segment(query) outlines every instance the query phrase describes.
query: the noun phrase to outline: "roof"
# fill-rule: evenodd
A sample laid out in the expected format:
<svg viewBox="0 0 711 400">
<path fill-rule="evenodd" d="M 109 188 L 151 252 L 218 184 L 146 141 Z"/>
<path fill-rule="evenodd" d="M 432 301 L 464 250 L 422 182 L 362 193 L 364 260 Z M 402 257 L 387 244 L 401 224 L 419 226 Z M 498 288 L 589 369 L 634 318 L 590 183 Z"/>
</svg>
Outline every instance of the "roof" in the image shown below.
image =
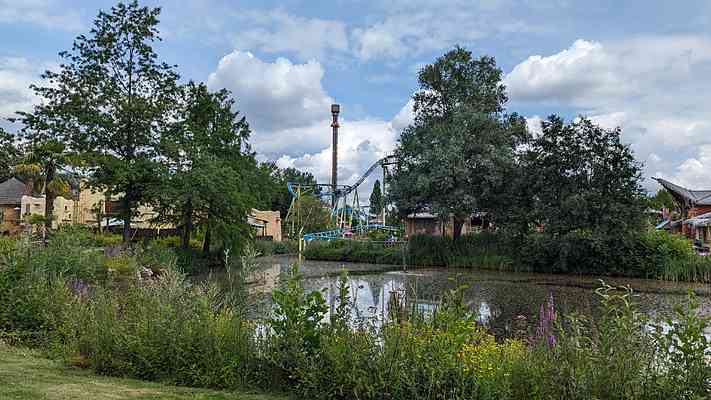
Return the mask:
<svg viewBox="0 0 711 400">
<path fill-rule="evenodd" d="M 690 206 L 711 206 L 711 190 L 691 190 L 675 184 L 669 181 L 659 178 L 652 178 L 654 179 L 667 190 L 671 193 L 676 200 Z"/>
<path fill-rule="evenodd" d="M 690 219 L 686 220 L 685 222 L 690 225 L 697 227 L 701 227 L 710 226 L 711 224 L 711 212 L 703 214 L 702 214 Z"/>
<path fill-rule="evenodd" d="M 20 205 L 22 196 L 28 194 L 27 186 L 26 184 L 14 177 L 0 183 L 0 204 L 7 205 Z"/>
</svg>

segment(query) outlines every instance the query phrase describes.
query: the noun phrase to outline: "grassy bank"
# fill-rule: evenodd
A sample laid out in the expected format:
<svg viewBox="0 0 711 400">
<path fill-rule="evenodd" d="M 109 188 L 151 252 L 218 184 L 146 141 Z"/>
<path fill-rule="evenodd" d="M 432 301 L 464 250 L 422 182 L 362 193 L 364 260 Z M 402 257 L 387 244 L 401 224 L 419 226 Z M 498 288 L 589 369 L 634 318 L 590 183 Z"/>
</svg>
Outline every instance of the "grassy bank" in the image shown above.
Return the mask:
<svg viewBox="0 0 711 400">
<path fill-rule="evenodd" d="M 175 260 L 140 250 L 109 256 L 90 251 L 76 230 L 54 232 L 47 247 L 20 241 L 0 258 L 0 336 L 6 343 L 35 346 L 69 366 L 90 370 L 100 375 L 223 390 L 284 392 L 296 398 L 323 399 L 483 399 L 633 399 L 707 398 L 711 393 L 711 345 L 703 333 L 711 321 L 698 315 L 698 302 L 691 293 L 672 321 L 649 321 L 638 309 L 631 290 L 604 286 L 597 290 L 603 308 L 596 318 L 557 314 L 553 297 L 541 299 L 540 315 L 521 315 L 511 321 L 511 334 L 497 341 L 463 300 L 463 286 L 443 289 L 439 300 L 423 311 L 416 294 L 396 290 L 387 297 L 388 315 L 360 316 L 345 271 L 337 283 L 335 301 L 330 308 L 320 291 L 308 292 L 296 265 L 272 293 L 269 311 L 256 321 L 249 311 L 255 299 L 244 281 L 256 264 L 254 252 L 225 261 L 226 275 L 219 282 L 193 283 L 175 267 Z M 43 391 L 76 390 L 66 395 L 93 389 L 56 387 L 44 368 L 21 379 L 21 372 L 1 373 L 2 379 L 21 381 L 14 396 L 25 399 Z M 97 388 L 98 393 L 145 393 L 127 383 L 113 389 Z M 148 391 L 147 398 L 174 395 L 169 389 L 148 385 L 139 387 L 167 390 L 158 394 Z M 228 396 L 229 392 L 193 392 Z M 12 365 L 10 371 L 33 366 Z"/>
<path fill-rule="evenodd" d="M 36 399 L 79 400 L 121 400 L 125 399 L 138 400 L 142 399 L 161 400 L 275 400 L 284 398 L 276 395 L 266 395 L 177 387 L 136 380 L 97 376 L 93 371 L 67 367 L 60 362 L 44 358 L 36 351 L 25 348 L 18 348 L 0 344 L 0 398 L 8 400 L 32 400 Z"/>
</svg>

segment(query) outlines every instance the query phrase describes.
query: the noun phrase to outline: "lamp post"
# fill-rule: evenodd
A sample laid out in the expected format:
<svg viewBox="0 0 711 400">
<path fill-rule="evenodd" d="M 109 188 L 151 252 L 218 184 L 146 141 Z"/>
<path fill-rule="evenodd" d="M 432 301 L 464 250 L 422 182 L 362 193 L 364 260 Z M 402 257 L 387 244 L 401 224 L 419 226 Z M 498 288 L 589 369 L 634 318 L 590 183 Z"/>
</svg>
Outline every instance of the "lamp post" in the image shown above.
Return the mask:
<svg viewBox="0 0 711 400">
<path fill-rule="evenodd" d="M 338 120 L 338 116 L 340 112 L 340 104 L 331 104 L 332 122 L 331 126 L 332 128 L 332 183 L 333 194 L 332 201 L 332 207 L 336 207 L 337 198 L 336 194 L 338 182 L 337 171 L 337 162 L 338 154 L 337 150 L 338 140 L 338 131 L 339 125 Z"/>
</svg>

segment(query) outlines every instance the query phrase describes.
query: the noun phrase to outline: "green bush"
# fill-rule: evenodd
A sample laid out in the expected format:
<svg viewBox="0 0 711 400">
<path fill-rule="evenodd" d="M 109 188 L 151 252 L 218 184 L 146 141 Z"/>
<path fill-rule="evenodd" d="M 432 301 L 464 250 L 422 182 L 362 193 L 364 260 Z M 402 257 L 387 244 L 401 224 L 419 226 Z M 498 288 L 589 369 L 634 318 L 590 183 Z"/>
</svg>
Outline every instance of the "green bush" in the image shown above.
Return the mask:
<svg viewBox="0 0 711 400">
<path fill-rule="evenodd" d="M 63 330 L 74 333 L 69 339 L 65 352 L 69 359 L 83 359 L 85 364 L 104 374 L 136 377 L 142 379 L 166 381 L 182 385 L 224 387 L 242 386 L 257 368 L 250 364 L 250 348 L 255 336 L 254 328 L 231 308 L 220 304 L 217 288 L 209 286 L 192 286 L 180 272 L 168 270 L 154 280 L 128 287 L 120 292 L 107 289 L 99 289 L 87 302 L 77 305 L 76 320 L 68 321 Z"/>
<path fill-rule="evenodd" d="M 15 251 L 18 244 L 17 239 L 7 236 L 0 236 L 0 261 L 4 257 L 8 256 Z"/>
<path fill-rule="evenodd" d="M 416 235 L 411 238 L 408 244 L 408 261 L 410 265 L 423 266 L 471 267 L 511 270 L 516 268 L 510 255 L 512 250 L 508 244 L 508 239 L 502 234 L 490 232 L 463 235 L 455 240 L 449 237 Z"/>
<path fill-rule="evenodd" d="M 513 398 L 548 399 L 703 399 L 711 395 L 711 364 L 707 361 L 711 354 L 711 344 L 701 331 L 709 326 L 709 320 L 696 315 L 698 303 L 691 294 L 686 307 L 678 310 L 677 315 L 665 325 L 650 321 L 639 312 L 630 289 L 603 287 L 596 291 L 601 296 L 602 306 L 601 318 L 596 320 L 573 315 L 565 317 L 565 321 L 556 320 L 554 342 L 531 339 L 532 346 L 525 359 L 525 373 L 512 375 Z"/>
<path fill-rule="evenodd" d="M 115 246 L 119 245 L 123 243 L 123 238 L 121 235 L 108 232 L 104 232 L 99 234 L 95 234 L 93 237 L 95 244 L 100 247 L 108 247 Z"/>
<path fill-rule="evenodd" d="M 553 236 L 542 233 L 533 233 L 526 237 L 523 245 L 518 252 L 518 264 L 528 271 L 552 273 L 573 273 L 626 276 L 643 278 L 705 282 L 711 282 L 711 259 L 697 256 L 694 252 L 689 241 L 681 235 L 670 234 L 663 231 L 647 230 L 639 233 L 615 236 L 584 231 L 574 231 L 562 236 Z"/>
<path fill-rule="evenodd" d="M 48 274 L 45 270 L 35 269 L 24 260 L 13 254 L 0 263 L 0 336 L 10 341 L 35 346 L 48 344 L 56 338 L 56 334 L 70 305 L 75 301 L 75 297 L 71 293 L 66 279 L 60 275 Z"/>
<path fill-rule="evenodd" d="M 251 298 L 245 278 L 254 267 L 254 254 L 249 254 L 237 262 L 226 256 L 226 277 L 221 284 L 192 284 L 186 276 L 168 265 L 157 268 L 157 276 L 149 279 L 126 279 L 121 286 L 99 278 L 90 284 L 70 274 L 81 273 L 85 268 L 66 268 L 66 262 L 74 257 L 75 242 L 60 236 L 50 238 L 50 246 L 32 248 L 30 253 L 22 248 L 5 258 L 0 269 L 0 334 L 3 338 L 60 349 L 69 363 L 90 367 L 101 373 L 215 388 L 257 387 L 287 390 L 299 398 L 327 398 L 381 399 L 706 399 L 711 393 L 711 344 L 704 335 L 710 319 L 697 316 L 699 304 L 691 293 L 685 307 L 677 308 L 677 315 L 664 324 L 649 321 L 637 309 L 631 292 L 605 286 L 597 291 L 603 301 L 598 320 L 573 315 L 557 318 L 551 299 L 537 327 L 523 327 L 517 337 L 498 341 L 481 326 L 465 305 L 460 288 L 443 293 L 442 300 L 425 313 L 408 301 L 407 292 L 393 292 L 388 300 L 388 316 L 383 321 L 355 316 L 349 284 L 344 274 L 338 282 L 338 297 L 330 312 L 320 292 L 306 292 L 295 266 L 281 287 L 273 292 L 273 305 L 268 319 L 256 323 L 246 318 Z M 134 269 L 158 265 L 170 258 L 148 249 L 106 260 L 100 259 L 94 271 L 108 264 L 132 277 Z M 353 244 L 356 242 L 323 243 L 321 251 L 364 257 L 371 244 Z M 567 238 L 568 254 L 596 254 L 590 236 L 581 233 Z M 53 258 L 43 252 L 59 252 L 59 262 L 40 266 Z M 466 238 L 477 243 L 488 243 L 482 238 Z M 58 240 L 66 249 L 53 246 L 51 240 Z"/>
<path fill-rule="evenodd" d="M 296 254 L 298 251 L 298 242 L 291 240 L 276 241 L 254 240 L 254 247 L 260 255 L 265 256 L 277 255 Z"/>
<path fill-rule="evenodd" d="M 328 261 L 347 262 L 354 262 L 378 264 L 383 264 L 402 265 L 403 261 L 403 248 L 401 244 L 387 245 L 380 243 L 366 242 L 347 240 L 320 241 L 309 242 L 304 249 L 304 257 L 308 259 Z"/>
</svg>

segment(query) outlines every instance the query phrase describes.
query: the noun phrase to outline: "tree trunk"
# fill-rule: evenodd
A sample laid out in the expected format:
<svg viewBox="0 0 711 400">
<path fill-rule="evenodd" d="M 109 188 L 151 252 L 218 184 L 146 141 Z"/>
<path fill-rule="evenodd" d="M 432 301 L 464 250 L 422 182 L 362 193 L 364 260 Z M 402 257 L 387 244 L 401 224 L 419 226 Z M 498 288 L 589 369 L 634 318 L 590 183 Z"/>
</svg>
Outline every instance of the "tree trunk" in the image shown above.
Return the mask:
<svg viewBox="0 0 711 400">
<path fill-rule="evenodd" d="M 45 188 L 44 192 L 45 198 L 45 219 L 44 223 L 45 227 L 45 231 L 49 231 L 52 227 L 53 214 L 54 206 L 54 202 L 56 195 L 53 190 L 50 189 L 50 184 L 55 177 L 55 172 L 54 168 L 51 164 L 46 167 L 45 174 L 45 182 L 44 186 Z"/>
<path fill-rule="evenodd" d="M 122 199 L 122 209 L 121 211 L 124 223 L 123 230 L 123 243 L 126 245 L 130 243 L 131 237 L 131 208 L 130 206 L 131 202 L 129 198 L 129 194 L 127 192 Z"/>
<path fill-rule="evenodd" d="M 192 221 L 192 215 L 193 213 L 191 200 L 188 200 L 185 206 L 185 211 L 183 217 L 183 225 L 181 235 L 181 249 L 189 249 L 189 243 L 193 226 Z"/>
<path fill-rule="evenodd" d="M 206 225 L 206 229 L 203 244 L 203 248 L 202 250 L 204 255 L 209 255 L 211 243 L 211 229 L 209 219 Z"/>
<path fill-rule="evenodd" d="M 455 216 L 453 218 L 453 238 L 454 240 L 458 239 L 461 235 L 464 222 L 462 218 Z"/>
</svg>

